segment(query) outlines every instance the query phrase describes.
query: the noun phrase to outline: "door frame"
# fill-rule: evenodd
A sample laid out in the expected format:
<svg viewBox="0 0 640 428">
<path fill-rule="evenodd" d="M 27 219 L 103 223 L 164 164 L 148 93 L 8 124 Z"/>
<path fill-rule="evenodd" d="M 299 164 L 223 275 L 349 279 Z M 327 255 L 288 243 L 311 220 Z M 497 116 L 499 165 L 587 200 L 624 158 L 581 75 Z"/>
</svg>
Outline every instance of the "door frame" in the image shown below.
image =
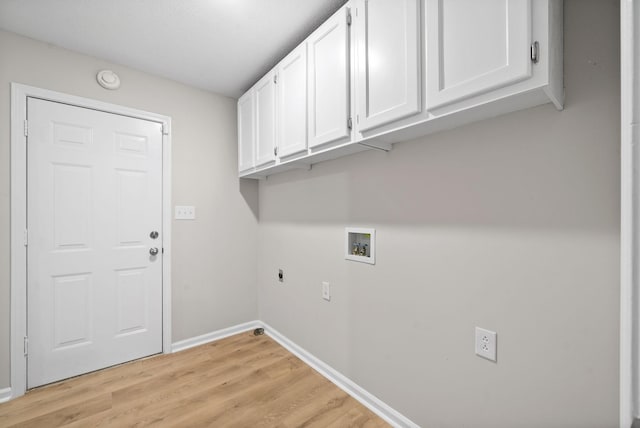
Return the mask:
<svg viewBox="0 0 640 428">
<path fill-rule="evenodd" d="M 27 249 L 25 244 L 27 225 L 27 159 L 25 123 L 27 116 L 27 98 L 31 97 L 154 122 L 162 124 L 162 217 L 163 237 L 162 280 L 162 350 L 165 354 L 171 352 L 171 186 L 171 117 L 35 87 L 11 82 L 11 183 L 10 198 L 11 202 L 10 237 L 11 329 L 11 342 L 10 346 L 11 362 L 11 399 L 20 396 L 26 392 L 27 378 L 27 364 L 24 339 L 27 335 Z"/>
<path fill-rule="evenodd" d="M 620 256 L 621 260 L 620 295 L 620 428 L 630 428 L 634 419 L 640 417 L 640 248 L 640 171 L 639 146 L 640 138 L 640 61 L 635 53 L 640 49 L 640 4 L 634 0 L 620 0 L 621 84 L 621 215 Z"/>
</svg>

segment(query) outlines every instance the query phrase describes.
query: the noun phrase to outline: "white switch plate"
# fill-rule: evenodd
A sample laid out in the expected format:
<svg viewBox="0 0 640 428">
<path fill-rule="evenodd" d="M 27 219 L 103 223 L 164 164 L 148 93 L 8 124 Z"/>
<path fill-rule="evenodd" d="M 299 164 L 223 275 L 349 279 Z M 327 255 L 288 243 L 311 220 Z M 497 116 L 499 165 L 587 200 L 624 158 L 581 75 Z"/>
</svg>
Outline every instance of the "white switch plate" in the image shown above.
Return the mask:
<svg viewBox="0 0 640 428">
<path fill-rule="evenodd" d="M 492 331 L 477 327 L 476 326 L 475 333 L 475 353 L 479 356 L 492 361 L 497 361 L 497 333 Z"/>
<path fill-rule="evenodd" d="M 330 284 L 329 282 L 322 282 L 322 298 L 327 301 L 331 301 Z"/>
<path fill-rule="evenodd" d="M 193 206 L 175 206 L 175 219 L 178 220 L 191 220 L 195 219 L 195 207 Z"/>
</svg>

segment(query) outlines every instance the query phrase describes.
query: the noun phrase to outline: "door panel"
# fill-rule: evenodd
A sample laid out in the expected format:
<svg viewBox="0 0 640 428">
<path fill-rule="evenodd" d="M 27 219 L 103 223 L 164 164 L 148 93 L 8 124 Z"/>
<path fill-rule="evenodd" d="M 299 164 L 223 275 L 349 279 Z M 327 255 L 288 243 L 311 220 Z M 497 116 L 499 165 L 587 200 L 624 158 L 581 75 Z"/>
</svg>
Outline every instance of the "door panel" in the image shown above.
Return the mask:
<svg viewBox="0 0 640 428">
<path fill-rule="evenodd" d="M 146 297 L 148 293 L 147 287 L 149 286 L 146 276 L 146 269 L 128 269 L 116 271 L 118 328 L 117 335 L 143 331 L 147 328 L 148 320 L 148 303 Z"/>
<path fill-rule="evenodd" d="M 531 7 L 530 0 L 484 0 L 480 2 L 473 0 L 426 0 L 427 72 L 427 104 L 430 109 L 448 104 L 508 85 L 531 76 L 531 64 L 529 51 L 531 42 Z"/>
<path fill-rule="evenodd" d="M 274 77 L 275 73 L 271 71 L 255 85 L 256 119 L 256 159 L 255 166 L 258 167 L 275 161 L 276 156 L 274 152 L 276 139 L 276 93 Z"/>
<path fill-rule="evenodd" d="M 421 107 L 420 98 L 420 62 L 419 41 L 420 37 L 419 0 L 364 0 L 358 15 L 359 22 L 358 27 L 358 101 L 359 131 L 365 131 L 411 115 L 419 112 Z"/>
<path fill-rule="evenodd" d="M 29 388 L 161 352 L 162 348 L 162 255 L 150 257 L 149 247 L 162 247 L 162 238 L 153 241 L 148 234 L 153 230 L 162 231 L 162 135 L 161 124 L 63 104 L 28 98 L 29 135 L 27 143 L 28 173 L 28 334 L 29 338 L 28 383 Z"/>
<path fill-rule="evenodd" d="M 309 146 L 314 147 L 349 137 L 350 133 L 348 126 L 350 95 L 350 71 L 349 28 L 347 24 L 348 8 L 343 8 L 315 31 L 308 39 L 309 59 Z"/>
<path fill-rule="evenodd" d="M 239 143 L 238 147 L 239 151 L 238 155 L 239 163 L 238 168 L 240 172 L 245 171 L 254 167 L 255 145 L 255 125 L 254 127 L 255 118 L 254 93 L 252 88 L 238 100 L 238 139 Z"/>
<path fill-rule="evenodd" d="M 54 249 L 60 251 L 86 249 L 90 248 L 92 221 L 91 206 L 92 168 L 84 165 L 52 164 L 53 200 L 53 220 L 52 224 L 54 236 Z"/>
<path fill-rule="evenodd" d="M 91 342 L 92 325 L 91 308 L 92 280 L 90 273 L 52 277 L 52 281 L 54 300 L 53 304 L 54 324 L 54 349 L 58 350 L 74 345 L 87 344 Z"/>
<path fill-rule="evenodd" d="M 117 221 L 117 242 L 113 243 L 118 247 L 123 247 L 135 245 L 142 246 L 148 234 L 146 223 L 145 208 L 149 202 L 147 192 L 148 185 L 147 180 L 147 172 L 123 170 L 118 169 L 114 171 L 116 176 Z"/>
<path fill-rule="evenodd" d="M 279 135 L 278 154 L 281 158 L 307 150 L 307 45 L 303 43 L 278 64 L 277 78 Z"/>
</svg>

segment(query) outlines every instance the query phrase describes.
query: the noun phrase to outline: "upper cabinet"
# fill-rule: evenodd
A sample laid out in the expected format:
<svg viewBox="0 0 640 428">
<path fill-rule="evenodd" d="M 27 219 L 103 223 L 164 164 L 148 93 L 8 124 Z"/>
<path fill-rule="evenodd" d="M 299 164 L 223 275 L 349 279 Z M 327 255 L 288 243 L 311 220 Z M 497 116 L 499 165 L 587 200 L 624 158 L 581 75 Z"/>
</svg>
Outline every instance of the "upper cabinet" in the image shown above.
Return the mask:
<svg viewBox="0 0 640 428">
<path fill-rule="evenodd" d="M 348 140 L 350 136 L 350 128 L 349 124 L 351 115 L 350 100 L 350 40 L 349 33 L 350 9 L 346 6 L 318 28 L 307 40 L 309 57 L 309 126 L 308 130 L 309 146 L 313 148 L 334 142 Z"/>
<path fill-rule="evenodd" d="M 391 150 L 392 144 L 506 113 L 551 102 L 560 110 L 563 105 L 563 0 L 350 0 L 238 100 L 239 172 L 241 177 L 259 178 L 292 168 L 308 168 L 311 164 L 368 149 Z"/>
<path fill-rule="evenodd" d="M 532 0 L 426 0 L 426 37 L 427 93 L 426 97 L 428 109 L 436 108 L 530 78 L 532 74 L 531 49 L 537 49 L 532 44 Z"/>
<path fill-rule="evenodd" d="M 245 171 L 254 167 L 255 153 L 255 132 L 254 125 L 255 121 L 254 112 L 254 102 L 253 91 L 250 90 L 238 100 L 238 149 L 239 171 Z"/>
<path fill-rule="evenodd" d="M 357 82 L 357 126 L 359 131 L 365 131 L 417 113 L 421 110 L 420 12 L 420 0 L 359 0 L 355 2 L 354 27 L 356 44 Z"/>
<path fill-rule="evenodd" d="M 277 117 L 277 135 L 276 152 L 278 156 L 284 157 L 307 151 L 307 47 L 304 42 L 279 63 L 276 70 L 276 88 L 278 100 Z"/>
<path fill-rule="evenodd" d="M 256 143 L 255 166 L 258 167 L 275 162 L 276 156 L 276 99 L 275 72 L 271 71 L 258 82 L 253 89 L 255 100 L 255 137 Z"/>
</svg>

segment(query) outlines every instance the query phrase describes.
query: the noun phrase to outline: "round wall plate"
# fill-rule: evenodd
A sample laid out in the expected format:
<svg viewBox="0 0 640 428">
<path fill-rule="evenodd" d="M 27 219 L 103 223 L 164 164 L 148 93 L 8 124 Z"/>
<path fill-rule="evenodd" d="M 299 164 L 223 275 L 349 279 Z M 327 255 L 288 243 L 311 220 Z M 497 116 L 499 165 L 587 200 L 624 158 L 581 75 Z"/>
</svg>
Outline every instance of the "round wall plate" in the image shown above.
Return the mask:
<svg viewBox="0 0 640 428">
<path fill-rule="evenodd" d="M 120 80 L 117 74 L 110 70 L 103 70 L 98 72 L 96 77 L 98 82 L 103 88 L 113 90 L 120 88 Z"/>
</svg>

